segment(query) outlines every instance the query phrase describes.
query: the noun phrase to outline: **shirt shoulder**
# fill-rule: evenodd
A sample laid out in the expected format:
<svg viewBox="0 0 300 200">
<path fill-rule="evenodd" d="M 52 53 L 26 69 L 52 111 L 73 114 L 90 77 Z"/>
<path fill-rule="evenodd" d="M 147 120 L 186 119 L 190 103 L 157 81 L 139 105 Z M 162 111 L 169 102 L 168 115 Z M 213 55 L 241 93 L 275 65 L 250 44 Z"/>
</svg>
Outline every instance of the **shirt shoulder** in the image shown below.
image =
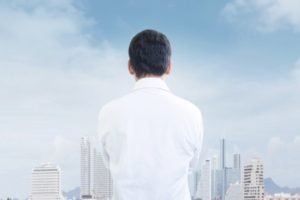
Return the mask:
<svg viewBox="0 0 300 200">
<path fill-rule="evenodd" d="M 173 97 L 176 102 L 177 100 L 177 102 L 184 111 L 195 117 L 201 118 L 202 120 L 202 113 L 200 108 L 195 104 L 188 100 L 181 97 L 177 96 L 173 94 Z"/>
<path fill-rule="evenodd" d="M 99 118 L 106 118 L 106 120 L 112 119 L 116 120 L 119 116 L 123 116 L 127 114 L 135 109 L 142 109 L 143 104 L 137 105 L 142 101 L 146 102 L 150 104 L 152 103 L 148 98 L 148 96 L 144 96 L 143 93 L 137 92 L 132 92 L 124 95 L 120 97 L 114 99 L 104 104 L 100 110 L 99 114 Z M 163 93 L 163 95 L 156 95 L 156 97 L 161 99 L 154 101 L 153 104 L 158 104 L 156 103 L 161 102 L 158 107 L 163 108 L 165 107 L 167 112 L 173 110 L 169 113 L 175 113 L 180 118 L 184 117 L 190 123 L 194 122 L 197 123 L 202 120 L 202 114 L 200 109 L 195 104 L 188 100 L 178 96 L 172 93 Z"/>
<path fill-rule="evenodd" d="M 104 114 L 108 112 L 111 112 L 118 108 L 122 107 L 123 102 L 124 102 L 129 95 L 130 94 L 126 94 L 126 95 L 113 99 L 105 103 L 101 108 L 99 112 L 99 114 Z"/>
<path fill-rule="evenodd" d="M 124 109 L 126 106 L 126 98 L 127 100 L 130 93 L 125 95 L 111 100 L 105 103 L 100 109 L 98 113 L 98 118 L 101 122 L 105 118 L 107 123 L 109 119 L 113 118 L 113 115 L 116 115 L 121 112 L 121 109 Z"/>
</svg>

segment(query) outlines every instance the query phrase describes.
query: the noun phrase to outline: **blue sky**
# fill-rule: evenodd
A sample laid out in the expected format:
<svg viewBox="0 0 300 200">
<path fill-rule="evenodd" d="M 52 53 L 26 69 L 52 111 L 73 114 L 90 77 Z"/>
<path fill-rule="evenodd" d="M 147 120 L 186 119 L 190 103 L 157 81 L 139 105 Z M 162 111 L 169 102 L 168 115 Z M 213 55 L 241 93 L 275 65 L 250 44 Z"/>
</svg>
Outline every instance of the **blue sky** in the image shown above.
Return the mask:
<svg viewBox="0 0 300 200">
<path fill-rule="evenodd" d="M 63 189 L 68 190 L 79 185 L 79 144 L 81 135 L 96 138 L 97 115 L 101 106 L 110 100 L 125 94 L 133 87 L 134 80 L 127 71 L 127 50 L 129 41 L 134 34 L 146 28 L 152 28 L 164 32 L 170 39 L 173 49 L 172 64 L 172 73 L 166 82 L 173 92 L 193 102 L 202 110 L 204 118 L 205 138 L 202 158 L 204 159 L 218 153 L 219 138 L 225 137 L 228 141 L 228 154 L 240 151 L 244 162 L 254 156 L 260 156 L 265 164 L 265 177 L 272 177 L 279 185 L 300 186 L 298 174 L 300 146 L 300 126 L 299 122 L 300 94 L 300 2 L 296 0 L 237 0 L 217 1 L 175 0 L 155 1 L 131 0 L 118 1 L 48 0 L 0 0 L 0 136 L 0 197 L 10 196 L 25 197 L 30 193 L 30 179 L 32 168 L 48 161 L 59 164 L 63 173 Z"/>
</svg>

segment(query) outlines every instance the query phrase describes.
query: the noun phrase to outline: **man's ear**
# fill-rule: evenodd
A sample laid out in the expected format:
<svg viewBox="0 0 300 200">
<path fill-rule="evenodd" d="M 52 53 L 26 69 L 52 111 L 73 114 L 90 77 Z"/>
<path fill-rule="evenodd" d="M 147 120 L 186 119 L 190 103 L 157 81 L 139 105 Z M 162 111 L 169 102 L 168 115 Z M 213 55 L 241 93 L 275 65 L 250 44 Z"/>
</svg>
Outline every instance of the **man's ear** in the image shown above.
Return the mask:
<svg viewBox="0 0 300 200">
<path fill-rule="evenodd" d="M 135 72 L 129 59 L 128 64 L 128 70 L 131 75 L 135 75 Z"/>
<path fill-rule="evenodd" d="M 171 67 L 171 62 L 170 60 L 167 66 L 167 68 L 165 74 L 168 75 L 170 74 L 172 66 Z"/>
</svg>

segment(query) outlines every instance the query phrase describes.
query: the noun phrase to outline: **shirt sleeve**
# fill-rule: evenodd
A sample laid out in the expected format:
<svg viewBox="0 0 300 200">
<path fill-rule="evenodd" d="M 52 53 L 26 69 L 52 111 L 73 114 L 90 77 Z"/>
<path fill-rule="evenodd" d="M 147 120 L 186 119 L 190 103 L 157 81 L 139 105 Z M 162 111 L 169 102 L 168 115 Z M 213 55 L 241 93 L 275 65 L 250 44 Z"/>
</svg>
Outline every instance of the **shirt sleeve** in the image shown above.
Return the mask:
<svg viewBox="0 0 300 200">
<path fill-rule="evenodd" d="M 104 164 L 106 168 L 109 168 L 109 155 L 106 150 L 106 139 L 108 135 L 109 131 L 109 123 L 110 125 L 109 118 L 109 114 L 108 110 L 106 106 L 104 106 L 100 111 L 98 117 L 98 141 L 97 146 L 99 151 L 102 156 Z"/>
<path fill-rule="evenodd" d="M 197 113 L 195 119 L 195 132 L 194 151 L 194 155 L 190 163 L 189 168 L 189 172 L 194 171 L 195 169 L 198 165 L 200 157 L 201 149 L 202 151 L 203 139 L 203 130 L 204 132 L 203 125 L 203 121 L 201 111 L 197 109 Z"/>
</svg>

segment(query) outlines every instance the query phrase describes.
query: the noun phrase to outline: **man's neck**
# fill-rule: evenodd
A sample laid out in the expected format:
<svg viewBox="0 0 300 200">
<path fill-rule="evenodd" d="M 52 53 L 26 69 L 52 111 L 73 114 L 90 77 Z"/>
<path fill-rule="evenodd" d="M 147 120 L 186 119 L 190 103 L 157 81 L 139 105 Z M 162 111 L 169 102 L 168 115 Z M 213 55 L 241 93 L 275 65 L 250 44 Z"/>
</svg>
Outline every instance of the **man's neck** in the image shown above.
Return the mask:
<svg viewBox="0 0 300 200">
<path fill-rule="evenodd" d="M 135 80 L 137 81 L 143 78 L 159 78 L 163 80 L 165 79 L 165 76 L 163 75 L 144 75 L 146 76 L 139 77 L 139 78 L 135 76 Z"/>
</svg>

